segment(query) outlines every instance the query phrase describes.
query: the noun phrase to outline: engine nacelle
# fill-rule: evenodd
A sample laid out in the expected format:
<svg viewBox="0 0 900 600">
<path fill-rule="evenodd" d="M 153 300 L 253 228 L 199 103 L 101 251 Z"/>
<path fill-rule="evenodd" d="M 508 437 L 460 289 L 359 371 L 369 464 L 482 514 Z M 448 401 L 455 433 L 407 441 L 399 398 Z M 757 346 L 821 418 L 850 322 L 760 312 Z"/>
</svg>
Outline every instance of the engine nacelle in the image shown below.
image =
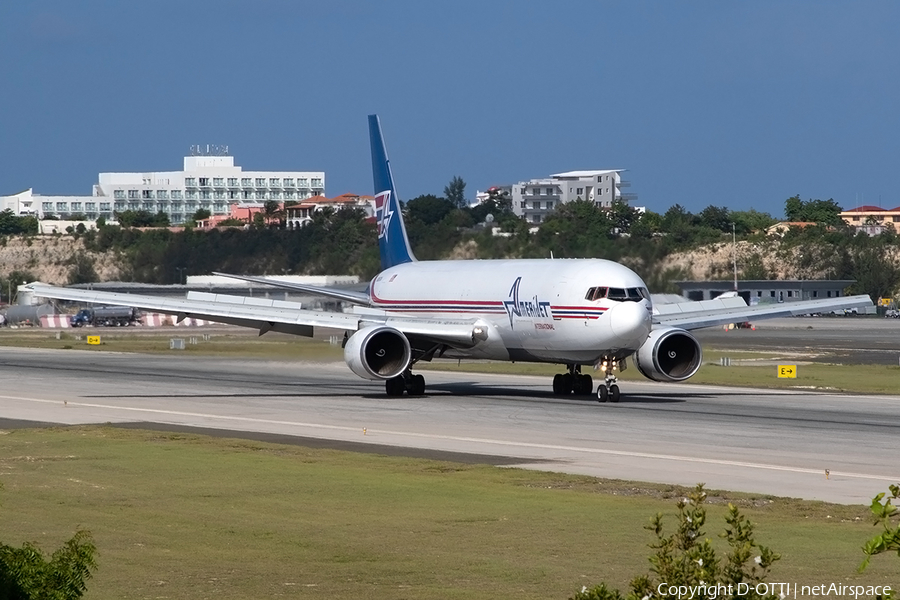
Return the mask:
<svg viewBox="0 0 900 600">
<path fill-rule="evenodd" d="M 671 382 L 683 381 L 694 375 L 702 364 L 702 349 L 700 343 L 686 330 L 670 327 L 664 327 L 653 330 L 634 356 L 635 365 L 641 374 L 654 381 Z"/>
<path fill-rule="evenodd" d="M 376 380 L 387 380 L 402 374 L 409 366 L 411 359 L 411 348 L 408 340 L 404 334 L 394 328 L 382 326 L 370 326 L 359 330 L 348 339 L 344 349 L 344 358 L 350 369 L 357 375 L 365 379 Z"/>
</svg>

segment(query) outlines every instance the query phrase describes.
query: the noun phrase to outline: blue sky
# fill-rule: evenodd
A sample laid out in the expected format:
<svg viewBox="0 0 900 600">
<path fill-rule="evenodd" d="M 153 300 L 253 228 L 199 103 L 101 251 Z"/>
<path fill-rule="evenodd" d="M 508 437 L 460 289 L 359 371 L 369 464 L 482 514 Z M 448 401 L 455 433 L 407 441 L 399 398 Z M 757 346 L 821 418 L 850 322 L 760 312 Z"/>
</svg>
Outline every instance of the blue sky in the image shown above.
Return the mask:
<svg viewBox="0 0 900 600">
<path fill-rule="evenodd" d="M 900 206 L 900 4 L 891 1 L 815 2 L 468 1 L 153 1 L 147 2 L 46 0 L 41 2 L 4 2 L 0 15 L 0 195 L 32 187 L 41 194 L 89 194 L 98 172 L 181 170 L 181 158 L 192 144 L 228 144 L 239 165 L 250 170 L 325 170 L 327 194 L 373 193 L 365 115 L 379 113 L 401 198 L 427 193 L 439 194 L 455 174 L 467 181 L 467 192 L 573 169 L 624 168 L 639 204 L 660 212 L 677 202 L 695 212 L 710 204 L 782 214 L 786 197 L 833 198 L 847 208 L 863 203 Z"/>
</svg>

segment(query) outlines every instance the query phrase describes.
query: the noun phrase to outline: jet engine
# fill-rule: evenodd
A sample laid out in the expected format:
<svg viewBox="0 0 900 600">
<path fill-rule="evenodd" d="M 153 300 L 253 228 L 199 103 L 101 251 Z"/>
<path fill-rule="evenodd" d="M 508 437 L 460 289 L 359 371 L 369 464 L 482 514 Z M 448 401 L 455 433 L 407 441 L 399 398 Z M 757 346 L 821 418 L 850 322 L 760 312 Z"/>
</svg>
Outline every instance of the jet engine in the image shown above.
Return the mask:
<svg viewBox="0 0 900 600">
<path fill-rule="evenodd" d="M 662 327 L 651 331 L 650 335 L 634 355 L 634 362 L 640 373 L 649 379 L 656 381 L 669 382 L 683 381 L 694 375 L 700 367 L 702 360 L 702 349 L 700 343 L 686 330 L 670 327 Z"/>
<path fill-rule="evenodd" d="M 409 366 L 411 359 L 411 348 L 408 340 L 404 334 L 394 328 L 383 326 L 370 326 L 359 330 L 349 337 L 344 348 L 344 358 L 350 369 L 357 375 L 365 379 L 376 380 L 387 380 L 402 374 Z"/>
</svg>

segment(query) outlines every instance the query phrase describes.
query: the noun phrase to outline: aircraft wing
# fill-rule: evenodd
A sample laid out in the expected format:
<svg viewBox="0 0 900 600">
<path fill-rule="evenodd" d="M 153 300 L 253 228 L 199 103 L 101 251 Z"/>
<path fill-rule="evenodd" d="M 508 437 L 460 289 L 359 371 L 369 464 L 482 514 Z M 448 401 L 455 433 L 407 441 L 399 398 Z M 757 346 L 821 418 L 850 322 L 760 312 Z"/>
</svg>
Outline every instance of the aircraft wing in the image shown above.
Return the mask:
<svg viewBox="0 0 900 600">
<path fill-rule="evenodd" d="M 688 330 L 731 323 L 766 319 L 872 306 L 872 302 L 868 294 L 835 298 L 831 298 L 749 306 L 740 297 L 697 302 L 687 302 L 657 306 L 653 319 L 653 324 L 677 327 Z"/>
<path fill-rule="evenodd" d="M 445 344 L 458 348 L 471 348 L 484 338 L 484 329 L 473 320 L 456 320 L 390 316 L 382 313 L 355 314 L 305 310 L 299 303 L 293 302 L 201 292 L 189 292 L 186 298 L 168 298 L 134 294 L 105 292 L 57 287 L 39 283 L 28 284 L 36 296 L 62 300 L 133 307 L 177 316 L 179 321 L 189 317 L 256 329 L 262 334 L 273 331 L 311 337 L 314 327 L 336 328 L 352 332 L 367 326 L 382 325 L 394 328 L 410 336 L 431 344 Z"/>
<path fill-rule="evenodd" d="M 371 306 L 371 301 L 367 292 L 361 292 L 349 290 L 345 290 L 329 287 L 325 287 L 289 282 L 254 276 L 236 275 L 214 272 L 215 275 L 286 289 L 332 298 L 348 302 L 353 304 L 367 306 Z"/>
</svg>

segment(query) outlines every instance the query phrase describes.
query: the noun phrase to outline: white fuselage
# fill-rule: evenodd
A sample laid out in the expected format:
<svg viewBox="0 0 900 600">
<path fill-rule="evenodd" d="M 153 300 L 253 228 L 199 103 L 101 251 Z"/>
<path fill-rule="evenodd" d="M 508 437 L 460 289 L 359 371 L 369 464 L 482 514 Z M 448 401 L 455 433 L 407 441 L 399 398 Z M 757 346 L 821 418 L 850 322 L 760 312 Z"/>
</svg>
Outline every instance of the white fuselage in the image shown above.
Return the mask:
<svg viewBox="0 0 900 600">
<path fill-rule="evenodd" d="M 444 355 L 505 360 L 589 364 L 606 357 L 623 358 L 638 349 L 650 333 L 652 307 L 644 283 L 636 273 L 617 263 L 599 259 L 531 259 L 527 260 L 424 261 L 401 264 L 383 271 L 371 282 L 369 290 L 373 306 L 391 314 L 450 319 L 471 319 L 488 328 L 488 339 L 472 348 L 451 350 Z M 590 299 L 588 291 L 600 288 L 608 290 L 601 298 Z"/>
</svg>

